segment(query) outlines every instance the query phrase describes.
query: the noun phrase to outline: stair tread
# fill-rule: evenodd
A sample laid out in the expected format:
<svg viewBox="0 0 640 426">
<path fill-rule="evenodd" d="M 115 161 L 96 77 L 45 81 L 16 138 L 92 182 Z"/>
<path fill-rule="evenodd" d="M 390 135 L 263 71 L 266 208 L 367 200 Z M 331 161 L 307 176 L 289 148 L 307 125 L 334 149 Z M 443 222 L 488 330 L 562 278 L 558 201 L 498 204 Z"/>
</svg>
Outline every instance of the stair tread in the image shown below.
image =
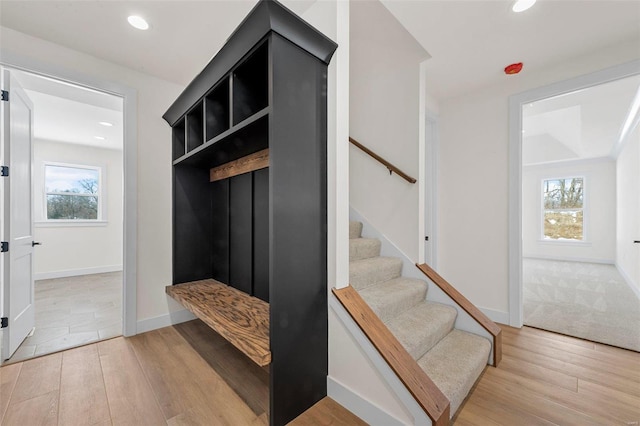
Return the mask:
<svg viewBox="0 0 640 426">
<path fill-rule="evenodd" d="M 164 289 L 168 295 L 172 297 L 246 355 L 258 365 L 263 366 L 270 364 L 271 360 L 269 333 L 269 304 L 236 289 L 212 279 L 208 279 L 186 283 L 168 286 Z"/>
<path fill-rule="evenodd" d="M 486 338 L 456 329 L 454 329 L 427 353 L 417 361 L 420 366 L 450 401 L 451 406 L 450 413 L 453 417 L 487 364 L 491 349 L 491 343 Z"/>
<path fill-rule="evenodd" d="M 450 306 L 434 302 L 422 301 L 410 309 L 405 310 L 404 312 L 387 322 L 387 326 L 414 359 L 419 359 L 431 349 L 442 339 L 450 333 L 453 328 L 457 314 L 456 309 Z"/>
<path fill-rule="evenodd" d="M 399 314 L 425 300 L 428 288 L 427 281 L 410 278 L 400 277 L 365 288 L 359 291 L 361 296 L 378 316 L 385 323 Z"/>
<path fill-rule="evenodd" d="M 365 258 L 378 257 L 380 254 L 381 243 L 380 240 L 373 238 L 354 238 L 350 239 L 349 244 L 349 257 L 350 261 L 360 260 Z"/>
<path fill-rule="evenodd" d="M 359 238 L 361 235 L 363 225 L 361 222 L 355 221 L 350 221 L 349 224 L 349 237 L 350 239 L 355 238 Z"/>
<path fill-rule="evenodd" d="M 381 257 L 376 257 L 358 260 L 350 262 L 349 271 L 349 277 L 351 285 L 358 290 L 386 281 L 400 277 L 402 268 L 402 259 L 391 257 Z"/>
</svg>

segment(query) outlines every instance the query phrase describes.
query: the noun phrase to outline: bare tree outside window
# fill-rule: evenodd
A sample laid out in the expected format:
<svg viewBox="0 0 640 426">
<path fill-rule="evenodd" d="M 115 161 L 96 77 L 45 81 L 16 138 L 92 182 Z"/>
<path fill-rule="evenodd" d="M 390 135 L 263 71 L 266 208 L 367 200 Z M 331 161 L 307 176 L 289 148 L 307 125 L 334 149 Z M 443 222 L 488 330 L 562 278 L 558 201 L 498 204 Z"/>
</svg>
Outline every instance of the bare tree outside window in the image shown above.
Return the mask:
<svg viewBox="0 0 640 426">
<path fill-rule="evenodd" d="M 584 180 L 581 176 L 572 178 L 545 180 L 543 181 L 544 225 L 544 238 L 556 240 L 584 240 L 584 213 L 583 209 L 584 195 Z"/>
<path fill-rule="evenodd" d="M 99 193 L 100 171 L 96 168 L 88 168 L 52 165 L 45 165 L 45 172 L 46 205 L 47 219 L 52 220 L 97 220 L 99 209 Z"/>
</svg>

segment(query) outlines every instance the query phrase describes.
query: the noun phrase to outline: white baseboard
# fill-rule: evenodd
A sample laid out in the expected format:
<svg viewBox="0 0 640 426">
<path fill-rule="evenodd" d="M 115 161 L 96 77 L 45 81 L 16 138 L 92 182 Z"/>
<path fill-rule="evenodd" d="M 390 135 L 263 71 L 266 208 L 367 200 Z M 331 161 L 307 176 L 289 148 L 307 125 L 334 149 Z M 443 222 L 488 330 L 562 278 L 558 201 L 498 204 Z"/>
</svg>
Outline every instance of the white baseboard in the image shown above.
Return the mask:
<svg viewBox="0 0 640 426">
<path fill-rule="evenodd" d="M 635 282 L 626 272 L 620 265 L 616 263 L 616 267 L 618 271 L 622 276 L 627 284 L 636 295 L 639 299 L 640 297 L 640 287 L 638 287 L 638 283 Z"/>
<path fill-rule="evenodd" d="M 494 322 L 507 325 L 509 324 L 509 314 L 508 312 L 489 309 L 487 308 L 480 308 L 481 311 Z"/>
<path fill-rule="evenodd" d="M 576 257 L 558 256 L 539 255 L 535 255 L 523 254 L 522 258 L 546 260 L 551 260 L 571 262 L 590 263 L 605 264 L 609 264 L 614 265 L 615 261 L 611 259 L 596 259 Z"/>
<path fill-rule="evenodd" d="M 401 426 L 403 423 L 379 408 L 333 378 L 329 376 L 327 378 L 327 395 L 356 415 L 370 425 Z"/>
<path fill-rule="evenodd" d="M 87 268 L 68 270 L 52 271 L 48 272 L 34 273 L 34 280 L 40 280 L 60 278 L 103 273 L 122 271 L 124 266 L 120 265 L 108 265 L 104 266 Z"/>
<path fill-rule="evenodd" d="M 163 315 L 151 318 L 140 320 L 137 321 L 137 327 L 136 332 L 138 334 L 173 325 L 192 320 L 196 318 L 191 312 L 183 308 L 182 310 L 176 311 Z"/>
</svg>

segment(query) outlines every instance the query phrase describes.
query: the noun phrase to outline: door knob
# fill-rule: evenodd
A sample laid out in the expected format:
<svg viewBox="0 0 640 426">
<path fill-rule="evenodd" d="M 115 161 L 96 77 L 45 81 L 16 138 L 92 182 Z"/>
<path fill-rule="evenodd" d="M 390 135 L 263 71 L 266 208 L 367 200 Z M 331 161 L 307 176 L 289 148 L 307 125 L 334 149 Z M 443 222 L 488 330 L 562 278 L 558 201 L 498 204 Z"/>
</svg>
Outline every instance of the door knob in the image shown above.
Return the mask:
<svg viewBox="0 0 640 426">
<path fill-rule="evenodd" d="M 32 241 L 32 247 L 33 247 L 37 245 L 41 245 L 41 243 L 39 242 Z"/>
<path fill-rule="evenodd" d="M 640 244 L 640 240 L 634 240 L 633 242 L 637 244 Z"/>
</svg>

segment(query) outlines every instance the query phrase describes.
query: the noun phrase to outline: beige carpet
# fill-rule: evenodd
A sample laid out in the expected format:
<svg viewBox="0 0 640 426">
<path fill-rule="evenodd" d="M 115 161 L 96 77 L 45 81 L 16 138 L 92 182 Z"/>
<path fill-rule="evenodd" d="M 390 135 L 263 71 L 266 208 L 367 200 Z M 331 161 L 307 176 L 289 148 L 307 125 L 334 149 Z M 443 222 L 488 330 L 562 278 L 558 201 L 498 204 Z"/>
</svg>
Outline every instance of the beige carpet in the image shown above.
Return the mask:
<svg viewBox="0 0 640 426">
<path fill-rule="evenodd" d="M 524 258 L 523 263 L 523 304 L 524 324 L 530 326 L 636 351 L 640 351 L 640 300 L 620 275 L 615 266 L 602 264 L 532 259 Z"/>
</svg>

